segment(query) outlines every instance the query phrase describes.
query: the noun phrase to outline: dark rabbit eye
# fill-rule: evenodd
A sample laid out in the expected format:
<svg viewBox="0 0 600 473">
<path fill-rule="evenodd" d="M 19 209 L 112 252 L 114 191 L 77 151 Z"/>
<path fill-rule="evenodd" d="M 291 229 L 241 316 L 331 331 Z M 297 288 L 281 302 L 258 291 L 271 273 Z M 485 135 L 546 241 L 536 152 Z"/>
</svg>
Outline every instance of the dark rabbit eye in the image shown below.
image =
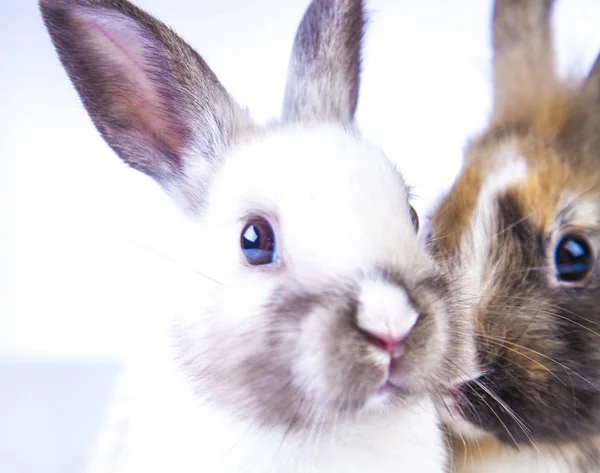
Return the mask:
<svg viewBox="0 0 600 473">
<path fill-rule="evenodd" d="M 583 280 L 589 273 L 593 264 L 593 254 L 588 242 L 584 237 L 573 235 L 565 235 L 559 242 L 556 247 L 555 254 L 555 263 L 558 277 L 561 281 L 570 282 L 577 282 Z"/>
<path fill-rule="evenodd" d="M 411 206 L 410 207 L 410 215 L 412 223 L 416 231 L 418 232 L 419 228 L 419 218 L 417 213 L 415 209 Z"/>
<path fill-rule="evenodd" d="M 255 217 L 246 223 L 241 233 L 240 242 L 242 252 L 248 263 L 252 265 L 265 265 L 273 263 L 275 259 L 275 253 L 276 245 L 274 232 L 270 223 L 263 218 Z"/>
</svg>

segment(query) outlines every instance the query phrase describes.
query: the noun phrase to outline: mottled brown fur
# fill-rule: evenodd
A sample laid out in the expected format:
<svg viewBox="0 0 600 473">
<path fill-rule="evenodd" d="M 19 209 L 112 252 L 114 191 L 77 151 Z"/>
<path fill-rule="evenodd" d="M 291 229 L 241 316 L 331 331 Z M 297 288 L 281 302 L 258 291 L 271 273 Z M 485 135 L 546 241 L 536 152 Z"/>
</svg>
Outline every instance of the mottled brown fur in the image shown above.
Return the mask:
<svg viewBox="0 0 600 473">
<path fill-rule="evenodd" d="M 592 471 L 590 465 L 598 466 L 597 455 L 590 460 L 588 445 L 596 444 L 600 429 L 600 265 L 597 260 L 587 279 L 571 285 L 559 280 L 554 265 L 554 248 L 562 235 L 575 234 L 585 237 L 596 256 L 600 248 L 600 67 L 595 66 L 586 81 L 563 80 L 556 76 L 550 26 L 552 0 L 495 0 L 493 20 L 494 64 L 494 107 L 488 128 L 467 147 L 464 168 L 450 191 L 433 214 L 431 246 L 435 255 L 455 278 L 472 274 L 474 264 L 482 265 L 476 291 L 467 284 L 461 289 L 465 312 L 475 317 L 482 377 L 466 386 L 459 403 L 467 420 L 494 436 L 480 443 L 468 443 L 466 455 L 461 441 L 457 441 L 456 466 L 468 472 L 476 466 L 484 471 L 502 455 L 518 455 L 515 445 L 530 452 L 534 443 L 550 453 L 571 456 L 566 465 L 574 471 Z M 526 175 L 498 190 L 483 208 L 479 206 L 483 189 L 497 171 L 516 159 L 525 163 Z M 475 218 L 486 230 L 474 228 Z M 484 231 L 486 240 L 478 240 Z M 510 408 L 519 420 L 507 412 Z"/>
<path fill-rule="evenodd" d="M 566 443 L 559 445 L 539 443 L 535 449 L 527 449 L 525 454 L 531 454 L 536 457 L 534 465 L 521 460 L 521 471 L 526 472 L 534 471 L 535 465 L 542 469 L 546 468 L 547 464 L 561 468 L 567 473 L 596 473 L 600 468 L 600 438 L 593 438 L 586 441 Z M 454 457 L 453 471 L 469 473 L 490 472 L 490 465 L 494 465 L 494 472 L 502 470 L 502 465 L 506 465 L 507 461 L 515 460 L 515 449 L 499 442 L 492 437 L 486 437 L 477 441 L 464 440 L 458 437 L 452 437 L 452 446 Z M 515 471 L 513 465 L 505 470 Z"/>
</svg>

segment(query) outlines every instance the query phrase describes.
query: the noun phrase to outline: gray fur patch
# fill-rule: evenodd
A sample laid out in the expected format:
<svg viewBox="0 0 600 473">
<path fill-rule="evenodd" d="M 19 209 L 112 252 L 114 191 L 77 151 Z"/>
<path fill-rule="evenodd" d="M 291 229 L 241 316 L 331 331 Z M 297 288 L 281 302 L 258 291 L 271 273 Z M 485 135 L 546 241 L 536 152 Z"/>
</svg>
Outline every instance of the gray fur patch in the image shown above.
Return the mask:
<svg viewBox="0 0 600 473">
<path fill-rule="evenodd" d="M 205 340 L 192 340 L 186 330 L 177 332 L 177 344 L 180 348 L 181 360 L 200 396 L 231 410 L 239 416 L 267 425 L 284 425 L 291 429 L 309 428 L 317 424 L 325 427 L 336 417 L 352 417 L 359 412 L 377 384 L 385 379 L 385 367 L 373 365 L 371 354 L 377 349 L 357 325 L 358 293 L 363 278 L 359 277 L 353 282 L 328 284 L 317 292 L 305 290 L 297 281 L 289 280 L 278 286 L 264 306 L 264 322 L 232 341 L 230 334 L 214 333 Z M 445 353 L 447 349 L 453 362 L 460 363 L 462 338 L 456 336 L 456 349 L 444 342 L 451 325 L 447 303 L 447 293 L 441 291 L 435 275 L 409 285 L 399 273 L 388 269 L 384 272 L 377 270 L 367 277 L 395 281 L 403 291 L 407 288 L 422 315 L 403 343 L 406 351 L 396 368 L 408 386 L 399 391 L 390 406 L 403 403 L 407 398 L 440 388 L 451 379 L 454 372 L 447 369 Z M 321 363 L 311 375 L 314 379 L 299 379 L 295 371 L 300 361 L 314 357 L 315 353 L 307 352 L 306 337 L 313 338 Z M 326 400 L 312 389 L 313 384 L 328 386 Z M 205 348 L 200 355 L 196 349 L 199 345 Z"/>
<path fill-rule="evenodd" d="M 302 20 L 297 32 L 289 65 L 282 117 L 284 121 L 333 121 L 348 125 L 352 123 L 358 100 L 360 76 L 360 53 L 365 19 L 361 0 L 316 0 L 311 3 Z"/>
</svg>

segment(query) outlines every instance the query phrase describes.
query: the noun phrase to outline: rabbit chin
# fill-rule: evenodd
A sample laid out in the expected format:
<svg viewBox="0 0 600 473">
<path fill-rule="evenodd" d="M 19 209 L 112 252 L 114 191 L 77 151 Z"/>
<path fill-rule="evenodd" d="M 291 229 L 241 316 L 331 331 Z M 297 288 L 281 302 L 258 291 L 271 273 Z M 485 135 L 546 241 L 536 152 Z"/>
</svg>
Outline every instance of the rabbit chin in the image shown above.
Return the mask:
<svg viewBox="0 0 600 473">
<path fill-rule="evenodd" d="M 290 432 L 286 426 L 262 427 L 251 421 L 240 420 L 230 409 L 223 409 L 200 401 L 176 362 L 168 355 L 168 350 L 157 347 L 143 360 L 146 370 L 134 365 L 123 373 L 118 386 L 118 394 L 109 411 L 109 420 L 100 438 L 87 473 L 126 473 L 158 471 L 229 473 L 318 473 L 363 473 L 367 471 L 389 473 L 401 470 L 442 473 L 447 463 L 445 442 L 440 431 L 434 405 L 426 398 L 420 398 L 416 402 L 383 415 L 361 416 L 360 420 L 341 420 L 326 428 Z M 374 403 L 379 399 L 385 401 L 386 393 L 373 396 Z"/>
</svg>

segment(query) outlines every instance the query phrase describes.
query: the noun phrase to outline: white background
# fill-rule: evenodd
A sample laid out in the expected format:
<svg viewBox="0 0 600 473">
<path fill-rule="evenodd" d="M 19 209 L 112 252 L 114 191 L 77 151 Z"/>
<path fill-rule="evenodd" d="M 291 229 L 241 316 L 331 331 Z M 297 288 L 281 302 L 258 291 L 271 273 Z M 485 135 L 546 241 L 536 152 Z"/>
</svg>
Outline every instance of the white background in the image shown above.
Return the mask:
<svg viewBox="0 0 600 473">
<path fill-rule="evenodd" d="M 125 167 L 102 141 L 84 111 L 53 50 L 34 1 L 0 1 L 0 354 L 51 357 L 121 357 L 152 320 L 173 307 L 182 291 L 193 290 L 194 276 L 185 266 L 186 233 L 183 220 L 152 180 Z M 484 125 L 489 106 L 489 0 L 373 0 L 368 3 L 371 19 L 365 43 L 363 83 L 357 120 L 367 136 L 380 145 L 399 166 L 417 196 L 414 204 L 423 216 L 438 194 L 450 185 L 459 168 L 465 141 Z M 207 61 L 231 93 L 262 122 L 278 114 L 282 98 L 288 57 L 295 29 L 309 0 L 141 0 L 137 2 L 175 28 Z M 600 48 L 600 3 L 596 0 L 561 0 L 555 14 L 562 71 L 573 66 L 585 72 Z"/>
</svg>

